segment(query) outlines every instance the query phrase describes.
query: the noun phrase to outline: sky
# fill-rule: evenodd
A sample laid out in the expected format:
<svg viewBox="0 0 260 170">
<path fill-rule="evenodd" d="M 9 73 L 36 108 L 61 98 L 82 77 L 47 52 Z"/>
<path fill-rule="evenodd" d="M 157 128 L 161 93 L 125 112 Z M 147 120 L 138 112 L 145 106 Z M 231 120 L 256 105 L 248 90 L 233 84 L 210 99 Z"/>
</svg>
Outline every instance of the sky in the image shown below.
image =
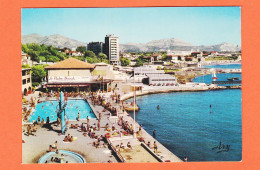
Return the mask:
<svg viewBox="0 0 260 170">
<path fill-rule="evenodd" d="M 100 41 L 104 42 L 104 37 L 108 34 L 113 34 L 119 37 L 120 43 L 146 43 L 152 40 L 156 40 L 168 38 L 177 38 L 195 45 L 212 45 L 224 42 L 241 45 L 241 7 L 152 7 L 146 8 L 26 8 L 22 9 L 22 35 L 25 35 L 35 33 L 45 36 L 56 34 L 59 34 L 83 42 Z"/>
</svg>

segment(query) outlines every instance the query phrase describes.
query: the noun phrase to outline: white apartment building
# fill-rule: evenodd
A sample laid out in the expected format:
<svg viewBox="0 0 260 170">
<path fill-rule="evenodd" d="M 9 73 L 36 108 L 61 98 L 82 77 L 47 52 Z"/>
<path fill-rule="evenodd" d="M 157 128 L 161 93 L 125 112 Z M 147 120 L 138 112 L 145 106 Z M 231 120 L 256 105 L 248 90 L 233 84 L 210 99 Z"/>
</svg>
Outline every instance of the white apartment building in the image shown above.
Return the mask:
<svg viewBox="0 0 260 170">
<path fill-rule="evenodd" d="M 114 34 L 108 34 L 107 36 L 106 34 L 105 41 L 105 47 L 104 51 L 106 55 L 107 55 L 110 62 L 110 64 L 114 65 L 118 65 L 120 64 L 119 57 L 119 39 L 118 37 L 113 35 Z"/>
</svg>

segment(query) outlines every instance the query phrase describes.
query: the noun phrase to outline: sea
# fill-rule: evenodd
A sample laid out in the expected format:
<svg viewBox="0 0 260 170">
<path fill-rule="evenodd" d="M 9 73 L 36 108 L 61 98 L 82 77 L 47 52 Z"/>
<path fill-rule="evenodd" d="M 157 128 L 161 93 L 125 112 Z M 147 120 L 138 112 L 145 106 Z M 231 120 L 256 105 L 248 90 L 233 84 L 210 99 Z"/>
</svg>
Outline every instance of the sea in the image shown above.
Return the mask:
<svg viewBox="0 0 260 170">
<path fill-rule="evenodd" d="M 151 136 L 156 129 L 156 134 L 155 138 L 168 149 L 177 156 L 182 159 L 187 156 L 189 161 L 193 162 L 210 161 L 242 161 L 242 102 L 241 89 L 228 89 L 224 90 L 209 91 L 197 92 L 177 92 L 154 94 L 137 97 L 136 101 L 141 111 L 136 112 L 136 120 Z M 238 65 L 231 64 L 227 65 L 208 66 L 206 67 L 219 68 L 239 68 Z M 204 76 L 204 81 L 211 82 L 211 76 Z M 220 77 L 224 75 L 216 75 Z M 241 78 L 241 74 L 237 76 Z M 156 108 L 159 104 L 159 109 Z M 130 114 L 133 118 L 133 113 Z M 129 99 L 130 101 L 134 99 Z"/>
</svg>

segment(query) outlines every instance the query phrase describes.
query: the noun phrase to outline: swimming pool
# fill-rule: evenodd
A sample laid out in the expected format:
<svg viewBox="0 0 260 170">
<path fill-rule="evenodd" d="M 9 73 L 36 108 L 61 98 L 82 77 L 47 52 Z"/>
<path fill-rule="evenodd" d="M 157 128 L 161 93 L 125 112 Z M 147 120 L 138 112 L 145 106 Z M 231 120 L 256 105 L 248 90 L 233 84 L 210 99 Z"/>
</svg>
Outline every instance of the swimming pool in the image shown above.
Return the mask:
<svg viewBox="0 0 260 170">
<path fill-rule="evenodd" d="M 85 159 L 79 154 L 78 154 L 74 152 L 63 150 L 59 150 L 59 154 L 57 154 L 54 152 L 49 152 L 43 156 L 39 159 L 38 163 L 45 163 L 47 160 L 47 163 L 56 163 L 50 161 L 52 157 L 55 158 L 55 157 L 60 158 L 62 153 L 64 156 L 64 162 L 65 164 L 67 160 L 69 164 L 70 163 L 86 163 Z"/>
<path fill-rule="evenodd" d="M 70 120 L 76 120 L 79 112 L 80 116 L 80 119 L 86 119 L 87 115 L 89 118 L 89 119 L 93 119 L 96 118 L 92 110 L 87 102 L 83 100 L 68 100 L 67 105 L 65 109 L 65 112 L 69 119 Z M 57 119 L 57 115 L 56 111 L 58 107 L 58 101 L 54 100 L 52 101 L 47 101 L 40 103 L 37 104 L 35 109 L 31 115 L 29 119 L 30 122 L 34 122 L 40 115 L 41 121 L 43 117 L 46 122 L 46 120 L 49 115 L 50 121 L 50 122 L 58 120 Z"/>
</svg>

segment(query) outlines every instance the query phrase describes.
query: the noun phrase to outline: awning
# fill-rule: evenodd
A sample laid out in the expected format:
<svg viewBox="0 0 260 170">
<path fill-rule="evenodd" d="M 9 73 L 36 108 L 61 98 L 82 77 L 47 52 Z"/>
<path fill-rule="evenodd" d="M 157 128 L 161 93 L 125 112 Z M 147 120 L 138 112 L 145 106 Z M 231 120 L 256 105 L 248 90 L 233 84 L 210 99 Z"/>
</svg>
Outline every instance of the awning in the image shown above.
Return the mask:
<svg viewBox="0 0 260 170">
<path fill-rule="evenodd" d="M 45 87 L 83 87 L 90 86 L 90 84 L 46 84 Z"/>
</svg>

